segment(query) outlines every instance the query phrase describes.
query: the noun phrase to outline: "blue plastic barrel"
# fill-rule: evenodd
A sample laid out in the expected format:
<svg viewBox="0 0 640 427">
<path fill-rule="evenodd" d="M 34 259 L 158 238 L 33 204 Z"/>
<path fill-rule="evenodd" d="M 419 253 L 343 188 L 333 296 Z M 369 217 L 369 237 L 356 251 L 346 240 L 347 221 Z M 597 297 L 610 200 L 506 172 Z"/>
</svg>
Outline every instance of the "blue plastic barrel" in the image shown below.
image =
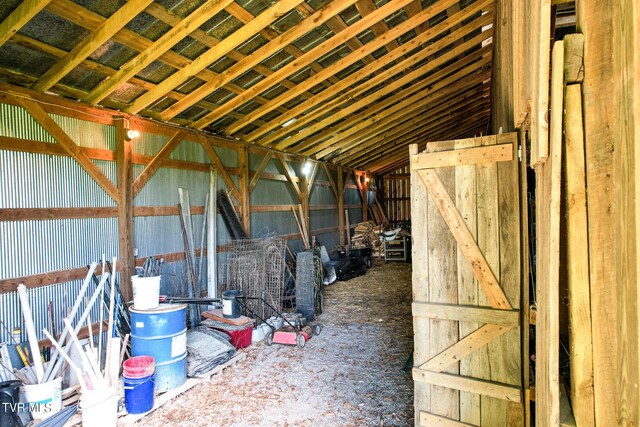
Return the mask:
<svg viewBox="0 0 640 427">
<path fill-rule="evenodd" d="M 155 393 L 165 392 L 181 385 L 185 382 L 187 369 L 186 360 L 187 353 L 186 348 L 186 304 L 161 304 L 158 308 L 149 310 L 137 310 L 130 307 L 131 319 L 131 346 L 132 356 L 148 355 L 154 357 L 156 370 L 155 387 Z"/>
<path fill-rule="evenodd" d="M 153 409 L 154 401 L 154 389 L 155 373 L 149 376 L 141 378 L 130 378 L 123 376 L 124 392 L 126 409 L 129 414 L 142 414 L 150 411 Z"/>
</svg>

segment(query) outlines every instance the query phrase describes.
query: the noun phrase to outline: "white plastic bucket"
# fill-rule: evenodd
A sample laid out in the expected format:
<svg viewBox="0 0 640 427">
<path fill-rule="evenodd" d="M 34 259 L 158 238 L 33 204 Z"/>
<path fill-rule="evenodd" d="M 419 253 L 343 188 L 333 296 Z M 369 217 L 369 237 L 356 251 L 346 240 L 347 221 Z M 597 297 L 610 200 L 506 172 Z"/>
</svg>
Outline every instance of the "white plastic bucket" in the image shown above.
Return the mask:
<svg viewBox="0 0 640 427">
<path fill-rule="evenodd" d="M 45 419 L 60 411 L 62 407 L 62 378 L 59 377 L 51 381 L 39 384 L 23 385 L 21 390 L 28 405 L 29 410 L 33 418 L 39 420 Z"/>
<path fill-rule="evenodd" d="M 148 310 L 156 308 L 159 306 L 159 296 L 161 276 L 147 277 L 131 276 L 133 295 L 134 304 L 134 308 L 138 310 Z"/>
<path fill-rule="evenodd" d="M 86 390 L 81 393 L 80 404 L 79 406 L 82 412 L 82 422 L 83 426 L 94 426 L 98 424 L 102 427 L 115 427 L 117 423 L 118 399 L 117 387 L 111 387 L 107 388 L 94 390 Z"/>
</svg>

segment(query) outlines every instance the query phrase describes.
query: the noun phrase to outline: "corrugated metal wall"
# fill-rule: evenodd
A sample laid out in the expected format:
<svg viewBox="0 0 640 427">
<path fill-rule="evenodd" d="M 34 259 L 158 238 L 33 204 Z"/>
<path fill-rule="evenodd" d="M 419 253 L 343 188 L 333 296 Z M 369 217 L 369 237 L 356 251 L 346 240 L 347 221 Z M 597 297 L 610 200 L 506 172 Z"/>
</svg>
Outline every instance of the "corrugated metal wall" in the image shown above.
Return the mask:
<svg viewBox="0 0 640 427">
<path fill-rule="evenodd" d="M 104 252 L 108 257 L 118 256 L 117 227 L 117 218 L 67 219 L 0 222 L 0 279 L 33 275 L 50 271 L 63 270 L 80 267 L 100 259 Z M 55 208 L 84 207 L 116 207 L 115 203 L 89 175 L 70 157 L 8 151 L 0 151 L 0 208 Z M 28 290 L 38 332 L 47 325 L 47 303 L 52 300 L 55 308 L 56 328 L 61 329 L 61 320 L 67 313 L 81 285 L 81 279 L 69 282 Z M 80 146 L 113 150 L 115 146 L 115 129 L 109 126 L 60 116 L 51 116 Z M 54 142 L 52 137 L 21 108 L 0 104 L 0 136 L 5 136 L 50 143 Z M 23 324 L 17 294 L 13 293 L 0 294 L 1 308 L 0 319 L 10 329 L 14 326 Z M 95 161 L 97 165 L 108 178 L 115 182 L 116 173 L 115 162 Z M 0 341 L 9 340 L 3 328 L 0 332 Z"/>
<path fill-rule="evenodd" d="M 100 259 L 102 254 L 119 257 L 117 217 L 0 222 L 0 280 L 80 267 Z M 115 203 L 93 179 L 70 157 L 17 152 L 0 150 L 0 208 L 55 208 L 116 207 Z M 174 206 L 178 204 L 178 188 L 189 190 L 191 206 L 203 206 L 209 187 L 209 172 L 161 167 L 134 199 L 134 206 Z M 138 257 L 183 252 L 183 242 L 178 215 L 134 217 L 134 245 Z M 36 317 L 36 330 L 47 326 L 46 304 L 53 300 L 58 330 L 81 285 L 81 279 L 28 290 Z M 114 151 L 116 146 L 116 127 L 68 117 L 50 115 L 79 146 Z M 21 108 L 0 103 L 0 135 L 48 143 L 55 143 L 52 137 Z M 251 218 L 252 238 L 267 235 L 290 235 L 298 232 L 292 212 L 253 212 Z M 251 206 L 297 204 L 287 181 L 260 180 L 251 195 Z M 160 292 L 176 295 L 182 287 L 185 268 L 185 260 L 166 264 Z M 9 328 L 22 323 L 17 293 L 0 294 L 0 319 Z M 208 156 L 200 143 L 184 140 L 170 155 L 171 159 L 210 164 Z M 133 153 L 153 157 L 168 140 L 168 136 L 145 134 L 133 141 Z M 319 183 L 311 194 L 310 205 L 337 205 L 324 171 L 320 168 L 317 178 Z M 334 209 L 310 211 L 311 230 L 333 228 L 338 226 L 338 212 Z M 216 152 L 226 167 L 237 168 L 238 152 L 224 147 L 215 147 Z M 109 161 L 93 161 L 112 182 L 116 183 L 116 164 Z M 318 240 L 330 250 L 339 242 L 337 230 L 317 235 Z M 218 245 L 229 242 L 229 235 L 220 215 L 217 215 Z M 196 246 L 200 246 L 203 215 L 192 215 Z M 345 205 L 361 203 L 356 189 L 345 189 Z M 266 173 L 281 174 L 279 167 L 272 159 L 265 169 Z M 250 169 L 255 170 L 263 157 L 250 153 Z M 360 209 L 350 209 L 351 223 L 361 221 Z M 289 246 L 293 251 L 302 250 L 301 240 L 289 240 Z M 134 180 L 143 170 L 143 165 L 133 165 Z M 218 178 L 218 189 L 227 189 L 224 180 Z M 4 330 L 0 330 L 0 341 L 9 340 Z M 204 261 L 203 277 L 206 277 L 206 258 Z M 231 175 L 236 185 L 239 177 Z"/>
</svg>

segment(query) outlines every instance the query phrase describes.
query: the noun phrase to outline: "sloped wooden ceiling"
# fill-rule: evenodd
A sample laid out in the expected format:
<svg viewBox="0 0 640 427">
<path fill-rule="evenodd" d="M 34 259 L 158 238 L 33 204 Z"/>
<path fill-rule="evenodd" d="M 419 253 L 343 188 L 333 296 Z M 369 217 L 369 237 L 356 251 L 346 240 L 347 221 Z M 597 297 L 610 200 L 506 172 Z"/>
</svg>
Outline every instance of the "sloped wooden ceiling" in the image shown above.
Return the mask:
<svg viewBox="0 0 640 427">
<path fill-rule="evenodd" d="M 378 173 L 394 170 L 408 163 L 408 144 L 419 142 L 464 137 L 486 131 L 489 121 L 494 0 L 304 0 L 127 0 L 1 0 L 0 5 L 0 78 L 10 83 L 193 128 L 233 137 L 256 144 Z"/>
</svg>

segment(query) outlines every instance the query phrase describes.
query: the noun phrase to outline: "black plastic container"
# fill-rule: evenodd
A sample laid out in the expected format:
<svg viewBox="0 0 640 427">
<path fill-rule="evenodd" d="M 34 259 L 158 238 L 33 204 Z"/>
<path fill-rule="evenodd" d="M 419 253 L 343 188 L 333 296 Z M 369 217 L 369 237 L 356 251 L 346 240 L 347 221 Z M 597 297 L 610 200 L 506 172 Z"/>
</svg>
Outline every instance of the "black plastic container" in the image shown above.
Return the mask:
<svg viewBox="0 0 640 427">
<path fill-rule="evenodd" d="M 222 293 L 223 307 L 223 318 L 237 318 L 241 316 L 241 308 L 239 303 L 236 298 L 241 297 L 243 293 L 239 290 L 227 290 Z"/>
</svg>

